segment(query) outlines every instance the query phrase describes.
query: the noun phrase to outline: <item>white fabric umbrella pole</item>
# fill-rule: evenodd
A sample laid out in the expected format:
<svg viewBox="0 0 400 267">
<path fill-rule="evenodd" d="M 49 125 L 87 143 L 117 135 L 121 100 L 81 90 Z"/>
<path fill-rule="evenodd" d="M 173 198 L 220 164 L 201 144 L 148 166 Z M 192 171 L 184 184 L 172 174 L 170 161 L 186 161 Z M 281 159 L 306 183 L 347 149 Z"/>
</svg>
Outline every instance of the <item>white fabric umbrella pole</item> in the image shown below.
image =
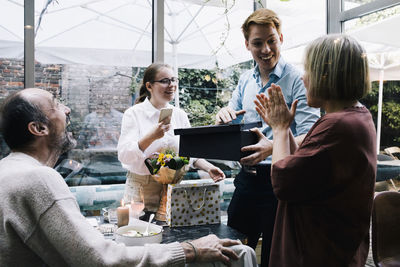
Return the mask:
<svg viewBox="0 0 400 267">
<path fill-rule="evenodd" d="M 177 51 L 177 45 L 175 42 L 173 45 L 172 43 L 173 65 L 173 70 L 175 74 L 176 77 L 178 77 L 178 68 Z M 180 107 L 179 96 L 179 84 L 178 82 L 177 88 L 175 94 L 175 106 L 179 108 Z"/>
<path fill-rule="evenodd" d="M 174 38 L 172 42 L 172 50 L 173 70 L 176 77 L 180 77 L 178 75 L 178 57 L 177 59 L 178 53 L 177 48 L 176 29 L 176 15 L 174 12 L 171 16 L 172 20 L 171 21 L 172 28 L 171 30 L 173 38 Z M 180 107 L 179 96 L 179 83 L 178 83 L 175 94 L 175 106 L 179 108 Z"/>
<path fill-rule="evenodd" d="M 377 126 L 377 154 L 381 153 L 380 152 L 380 148 L 381 128 L 382 110 L 383 94 L 383 90 L 384 70 L 384 63 L 385 59 L 384 57 L 384 53 L 382 53 L 381 56 L 381 68 L 379 74 L 379 82 L 378 101 L 378 107 Z"/>
</svg>

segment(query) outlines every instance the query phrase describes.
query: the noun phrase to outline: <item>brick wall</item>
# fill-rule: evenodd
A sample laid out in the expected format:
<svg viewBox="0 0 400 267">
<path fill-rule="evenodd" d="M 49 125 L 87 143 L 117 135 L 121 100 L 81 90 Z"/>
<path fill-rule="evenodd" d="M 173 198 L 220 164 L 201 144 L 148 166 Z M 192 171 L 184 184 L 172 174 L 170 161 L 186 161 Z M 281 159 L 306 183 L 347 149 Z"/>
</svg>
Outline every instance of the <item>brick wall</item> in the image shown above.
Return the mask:
<svg viewBox="0 0 400 267">
<path fill-rule="evenodd" d="M 62 75 L 62 98 L 66 100 L 70 107 L 78 117 L 84 116 L 94 111 L 107 112 L 108 109 L 113 108 L 122 112 L 131 105 L 131 97 L 129 93 L 131 82 L 132 69 L 127 67 L 94 66 L 82 65 L 64 65 L 64 69 Z"/>
<path fill-rule="evenodd" d="M 24 64 L 23 60 L 13 59 L 8 59 L 0 58 L 0 102 L 8 95 L 13 92 L 24 88 Z M 61 85 L 61 79 L 62 65 L 58 65 L 50 64 L 52 65 L 42 64 L 35 61 L 35 86 L 41 88 L 54 92 L 59 94 Z"/>
<path fill-rule="evenodd" d="M 127 108 L 131 106 L 132 99 L 130 93 L 132 68 L 128 67 L 96 66 L 81 65 L 75 64 L 68 65 L 42 64 L 36 61 L 35 66 L 35 86 L 50 91 L 61 97 L 64 101 L 71 109 L 72 128 L 75 138 L 80 139 L 80 147 L 86 147 L 106 144 L 108 148 L 116 146 L 119 135 L 122 114 Z M 0 58 L 0 103 L 11 93 L 24 88 L 24 75 L 23 60 Z M 0 158 L 5 155 L 4 143 L 2 146 L 0 139 Z M 92 143 L 82 140 L 86 138 L 91 140 Z M 101 138 L 110 140 L 102 142 Z"/>
<path fill-rule="evenodd" d="M 119 136 L 122 114 L 132 103 L 130 92 L 132 68 L 126 67 L 98 66 L 76 65 L 65 65 L 62 74 L 62 91 L 61 95 L 71 109 L 71 118 L 74 131 L 74 135 L 78 140 L 78 147 L 83 148 L 112 148 L 116 146 Z"/>
<path fill-rule="evenodd" d="M 66 65 L 44 64 L 37 62 L 35 64 L 35 87 L 41 88 L 55 93 L 65 99 L 78 114 L 85 115 L 95 110 L 112 107 L 122 112 L 131 105 L 131 97 L 129 93 L 131 82 L 132 68 L 126 67 L 95 66 L 81 65 Z M 0 99 L 4 99 L 8 95 L 13 92 L 24 88 L 24 64 L 23 60 L 0 58 Z"/>
<path fill-rule="evenodd" d="M 23 88 L 24 84 L 24 80 L 23 61 L 0 59 L 0 85 L 1 93 L 0 91 L 1 96 L 7 95 L 9 91 L 13 91 L 18 90 Z"/>
</svg>

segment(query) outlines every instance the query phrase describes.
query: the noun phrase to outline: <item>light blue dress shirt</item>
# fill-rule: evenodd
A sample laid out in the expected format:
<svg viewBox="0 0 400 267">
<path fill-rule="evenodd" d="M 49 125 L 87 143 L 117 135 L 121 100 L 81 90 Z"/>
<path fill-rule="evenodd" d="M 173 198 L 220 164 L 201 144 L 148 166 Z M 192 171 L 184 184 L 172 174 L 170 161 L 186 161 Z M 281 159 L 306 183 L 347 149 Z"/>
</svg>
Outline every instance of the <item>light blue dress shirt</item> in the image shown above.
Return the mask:
<svg viewBox="0 0 400 267">
<path fill-rule="evenodd" d="M 298 103 L 295 118 L 291 125 L 291 129 L 294 136 L 305 134 L 320 117 L 320 110 L 316 108 L 312 108 L 307 105 L 306 90 L 299 71 L 293 65 L 287 64 L 281 56 L 278 62 L 274 69 L 269 75 L 269 82 L 263 87 L 258 66 L 243 73 L 240 78 L 237 86 L 232 95 L 229 105 L 233 110 L 246 110 L 245 114 L 238 117 L 233 123 L 238 123 L 242 121 L 246 123 L 258 121 L 263 121 L 262 131 L 267 138 L 273 139 L 272 129 L 264 122 L 255 109 L 254 101 L 257 94 L 264 93 L 269 86 L 273 83 L 279 85 L 282 89 L 286 102 L 290 108 L 294 100 L 299 99 Z"/>
</svg>

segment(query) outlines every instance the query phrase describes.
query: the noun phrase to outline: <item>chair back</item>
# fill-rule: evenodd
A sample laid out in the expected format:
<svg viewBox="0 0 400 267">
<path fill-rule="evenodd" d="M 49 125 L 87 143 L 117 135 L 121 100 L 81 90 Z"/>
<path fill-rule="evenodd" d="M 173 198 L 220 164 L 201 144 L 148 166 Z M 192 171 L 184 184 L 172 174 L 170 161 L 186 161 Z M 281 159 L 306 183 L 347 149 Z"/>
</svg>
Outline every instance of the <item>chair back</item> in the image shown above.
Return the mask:
<svg viewBox="0 0 400 267">
<path fill-rule="evenodd" d="M 400 254 L 400 193 L 398 192 L 387 191 L 378 194 L 374 199 L 372 215 L 372 246 L 373 258 L 376 266 L 385 266 L 384 262 L 391 259 L 398 259 Z"/>
<path fill-rule="evenodd" d="M 400 159 L 400 148 L 395 146 L 396 147 L 389 147 L 385 149 L 384 148 L 385 153 L 392 157 L 394 159 Z"/>
</svg>

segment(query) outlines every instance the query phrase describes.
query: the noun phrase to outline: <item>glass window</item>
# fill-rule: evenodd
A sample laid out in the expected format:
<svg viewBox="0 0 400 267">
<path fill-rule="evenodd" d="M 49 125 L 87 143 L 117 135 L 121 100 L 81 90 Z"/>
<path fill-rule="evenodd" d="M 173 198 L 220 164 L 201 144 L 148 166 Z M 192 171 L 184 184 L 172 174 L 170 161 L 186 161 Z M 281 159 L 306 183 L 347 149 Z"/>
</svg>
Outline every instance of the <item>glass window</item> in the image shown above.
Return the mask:
<svg viewBox="0 0 400 267">
<path fill-rule="evenodd" d="M 122 168 L 117 158 L 116 146 L 118 141 L 123 111 L 132 105 L 145 68 L 151 63 L 151 1 L 135 1 L 113 0 L 97 1 L 85 0 L 57 1 L 35 0 L 35 60 L 35 86 L 51 91 L 61 99 L 71 108 L 72 131 L 78 142 L 76 149 L 61 157 L 56 167 L 70 185 L 108 184 L 124 182 L 126 170 Z M 180 85 L 180 106 L 186 110 L 193 125 L 214 124 L 214 115 L 221 107 L 226 106 L 241 73 L 253 66 L 251 55 L 245 48 L 241 25 L 253 11 L 253 1 L 244 0 L 228 1 L 207 1 L 199 0 L 183 1 L 165 0 L 165 62 L 179 70 Z M 308 42 L 325 33 L 326 29 L 326 2 L 318 0 L 305 0 L 291 1 L 269 0 L 267 7 L 277 12 L 283 23 L 283 55 L 288 62 L 301 66 L 302 54 L 296 49 L 302 49 Z M 23 60 L 23 0 L 12 1 L 0 0 L 1 8 L 0 39 L 4 47 L 5 41 L 20 42 L 18 53 L 12 53 L 8 50 L 0 49 L 0 53 L 5 53 L 5 58 Z M 9 87 L 3 86 L 10 81 L 4 75 L 0 77 L 1 98 L 9 93 Z M 13 45 L 13 50 L 19 46 Z"/>
<path fill-rule="evenodd" d="M 22 0 L 16 1 L 12 1 L 0 0 L 1 9 L 0 10 L 0 106 L 4 100 L 10 93 L 24 88 L 24 9 Z M 9 154 L 9 150 L 0 133 L 0 159 Z"/>
<path fill-rule="evenodd" d="M 344 0 L 343 3 L 343 11 L 345 11 L 359 6 L 365 4 L 370 3 L 375 1 L 377 0 Z"/>
<path fill-rule="evenodd" d="M 378 23 L 384 20 L 390 19 L 390 18 L 394 17 L 398 17 L 400 14 L 400 5 L 399 5 L 397 6 L 396 6 L 379 11 L 375 12 L 374 13 L 347 21 L 344 24 L 344 32 L 348 33 L 365 27 L 369 25 Z M 380 33 L 387 35 L 388 31 L 392 30 L 389 28 L 382 28 Z M 371 34 L 371 37 L 377 39 L 376 36 L 372 36 L 374 34 Z"/>
<path fill-rule="evenodd" d="M 60 158 L 56 168 L 66 179 L 68 185 L 104 184 L 123 183 L 125 179 L 125 171 L 117 159 L 116 146 L 118 141 L 123 111 L 133 103 L 132 88 L 139 75 L 142 67 L 151 63 L 151 4 L 147 2 L 139 3 L 123 1 L 55 1 L 35 0 L 35 86 L 52 92 L 71 108 L 72 131 L 78 142 L 77 148 Z M 1 0 L 0 23 L 0 101 L 13 91 L 23 88 L 23 47 L 24 0 L 10 1 Z M 8 154 L 7 147 L 1 139 L 1 158 Z M 142 14 L 137 16 L 131 14 Z"/>
<path fill-rule="evenodd" d="M 151 4 L 147 1 L 75 1 L 54 1 L 50 4 L 46 1 L 35 1 L 36 17 L 36 23 L 40 23 L 35 40 L 36 50 L 36 60 L 46 66 L 55 66 L 58 76 L 53 79 L 59 83 L 53 86 L 39 80 L 40 76 L 36 77 L 39 87 L 51 90 L 65 102 L 71 109 L 71 122 L 73 134 L 78 143 L 76 149 L 61 157 L 55 168 L 64 176 L 68 186 L 124 183 L 126 172 L 118 161 L 116 147 L 118 142 L 123 112 L 132 105 L 134 98 L 134 92 L 133 88 L 143 67 L 151 64 Z"/>
<path fill-rule="evenodd" d="M 344 28 L 346 33 L 355 37 L 363 44 L 368 54 L 370 70 L 370 75 L 372 83 L 372 91 L 362 102 L 368 107 L 372 114 L 377 127 L 379 151 L 381 151 L 385 148 L 395 146 L 400 146 L 400 136 L 399 138 L 400 126 L 399 114 L 400 106 L 400 98 L 398 97 L 400 90 L 400 42 L 397 34 L 400 23 L 400 4 L 362 17 L 344 22 Z M 380 95 L 382 98 L 382 107 L 378 102 Z"/>
<path fill-rule="evenodd" d="M 253 1 L 244 0 L 232 1 L 180 1 L 166 0 L 164 9 L 165 13 L 165 29 L 164 33 L 165 43 L 165 61 L 179 71 L 179 105 L 186 111 L 193 126 L 214 124 L 214 116 L 220 108 L 227 105 L 232 91 L 236 86 L 240 74 L 245 70 L 252 67 L 250 54 L 245 47 L 243 34 L 241 30 L 242 23 L 253 11 Z"/>
<path fill-rule="evenodd" d="M 283 44 L 282 49 L 282 54 L 286 61 L 303 70 L 303 56 L 306 45 L 311 41 L 322 35 L 326 34 L 326 1 L 312 0 L 299 0 L 293 1 L 267 0 L 267 7 L 273 10 L 278 14 L 282 21 Z"/>
<path fill-rule="evenodd" d="M 224 68 L 251 59 L 244 46 L 244 38 L 241 29 L 241 25 L 245 20 L 253 11 L 253 1 L 244 0 L 230 1 L 204 1 L 200 0 L 190 1 L 183 1 L 165 0 L 165 30 L 164 34 L 165 40 L 165 61 L 172 65 L 176 65 L 182 68 L 209 69 L 217 67 Z"/>
</svg>

